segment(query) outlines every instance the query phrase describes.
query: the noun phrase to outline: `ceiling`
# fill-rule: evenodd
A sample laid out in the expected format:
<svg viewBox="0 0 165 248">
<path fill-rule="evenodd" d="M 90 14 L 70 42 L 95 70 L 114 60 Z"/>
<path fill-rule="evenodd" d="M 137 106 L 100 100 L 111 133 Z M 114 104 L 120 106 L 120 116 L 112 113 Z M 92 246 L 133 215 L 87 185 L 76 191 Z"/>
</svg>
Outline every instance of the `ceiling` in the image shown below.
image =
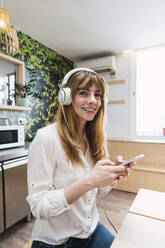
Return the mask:
<svg viewBox="0 0 165 248">
<path fill-rule="evenodd" d="M 41 42 L 52 49 L 73 61 L 78 61 L 82 59 L 108 55 L 117 53 L 123 50 L 143 48 L 161 44 L 165 44 L 165 0 L 3 0 L 3 7 L 10 12 L 10 23 L 20 30 Z"/>
</svg>

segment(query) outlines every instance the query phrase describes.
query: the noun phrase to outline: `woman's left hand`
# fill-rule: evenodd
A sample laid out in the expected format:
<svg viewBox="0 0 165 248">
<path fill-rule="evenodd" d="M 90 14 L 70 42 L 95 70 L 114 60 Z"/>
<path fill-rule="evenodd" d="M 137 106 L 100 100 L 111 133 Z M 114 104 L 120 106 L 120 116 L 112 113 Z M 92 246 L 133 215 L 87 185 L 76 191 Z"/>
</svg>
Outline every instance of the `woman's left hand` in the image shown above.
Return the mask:
<svg viewBox="0 0 165 248">
<path fill-rule="evenodd" d="M 126 166 L 125 172 L 121 174 L 118 178 L 119 181 L 125 181 L 129 178 L 127 177 L 130 176 L 133 169 L 133 165 L 134 166 L 137 164 L 134 162 L 130 163 Z M 119 165 L 125 162 L 126 161 L 122 159 L 124 158 L 120 155 L 116 157 L 115 162 L 116 165 Z"/>
</svg>

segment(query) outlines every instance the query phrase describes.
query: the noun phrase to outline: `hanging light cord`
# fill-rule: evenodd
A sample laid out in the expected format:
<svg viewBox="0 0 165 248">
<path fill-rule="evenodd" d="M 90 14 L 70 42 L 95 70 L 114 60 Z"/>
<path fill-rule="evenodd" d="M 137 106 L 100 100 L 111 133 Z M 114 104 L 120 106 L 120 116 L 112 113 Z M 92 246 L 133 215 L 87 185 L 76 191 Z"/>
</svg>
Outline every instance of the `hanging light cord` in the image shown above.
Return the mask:
<svg viewBox="0 0 165 248">
<path fill-rule="evenodd" d="M 118 232 L 117 230 L 111 221 L 107 214 L 104 206 L 102 202 L 100 200 L 100 203 L 104 211 L 104 214 L 108 221 L 115 231 L 117 234 Z"/>
<path fill-rule="evenodd" d="M 3 0 L 0 0 L 0 8 L 3 8 Z"/>
</svg>

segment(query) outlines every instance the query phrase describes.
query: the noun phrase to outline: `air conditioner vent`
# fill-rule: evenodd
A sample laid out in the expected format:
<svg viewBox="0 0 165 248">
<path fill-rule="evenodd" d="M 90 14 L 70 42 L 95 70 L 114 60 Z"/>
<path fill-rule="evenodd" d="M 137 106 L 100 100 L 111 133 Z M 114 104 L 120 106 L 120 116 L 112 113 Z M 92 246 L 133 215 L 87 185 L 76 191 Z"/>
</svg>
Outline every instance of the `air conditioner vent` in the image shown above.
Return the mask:
<svg viewBox="0 0 165 248">
<path fill-rule="evenodd" d="M 108 57 L 104 57 L 93 59 L 82 61 L 81 61 L 77 63 L 77 67 L 86 67 L 92 69 L 98 73 L 110 72 L 111 75 L 114 75 L 115 73 L 115 56 L 110 56 Z"/>
</svg>

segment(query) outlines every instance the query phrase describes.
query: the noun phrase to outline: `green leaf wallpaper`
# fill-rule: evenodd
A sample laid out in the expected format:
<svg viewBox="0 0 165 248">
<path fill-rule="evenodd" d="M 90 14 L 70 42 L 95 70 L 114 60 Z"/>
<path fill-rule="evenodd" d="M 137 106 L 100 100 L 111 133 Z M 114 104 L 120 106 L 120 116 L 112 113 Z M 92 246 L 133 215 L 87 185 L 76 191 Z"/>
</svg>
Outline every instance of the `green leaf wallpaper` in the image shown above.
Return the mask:
<svg viewBox="0 0 165 248">
<path fill-rule="evenodd" d="M 25 62 L 25 69 L 27 73 L 31 72 L 36 71 L 37 75 L 36 81 L 33 83 L 35 94 L 31 97 L 31 101 L 30 105 L 33 110 L 22 113 L 7 111 L 0 111 L 0 116 L 9 118 L 13 124 L 17 124 L 17 120 L 19 116 L 26 118 L 27 122 L 25 127 L 26 133 L 26 141 L 32 141 L 38 129 L 51 123 L 57 110 L 57 99 L 58 85 L 62 80 L 64 76 L 67 72 L 73 68 L 73 62 L 62 56 L 45 46 L 41 43 L 22 32 L 16 31 L 19 39 L 19 51 L 12 56 Z M 25 76 L 26 79 L 26 72 Z"/>
</svg>

